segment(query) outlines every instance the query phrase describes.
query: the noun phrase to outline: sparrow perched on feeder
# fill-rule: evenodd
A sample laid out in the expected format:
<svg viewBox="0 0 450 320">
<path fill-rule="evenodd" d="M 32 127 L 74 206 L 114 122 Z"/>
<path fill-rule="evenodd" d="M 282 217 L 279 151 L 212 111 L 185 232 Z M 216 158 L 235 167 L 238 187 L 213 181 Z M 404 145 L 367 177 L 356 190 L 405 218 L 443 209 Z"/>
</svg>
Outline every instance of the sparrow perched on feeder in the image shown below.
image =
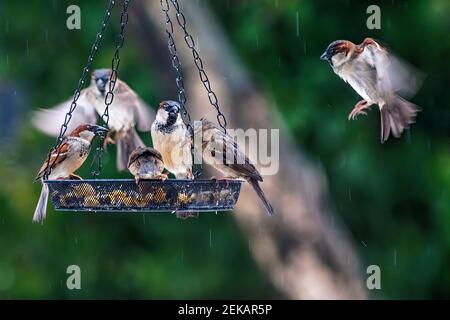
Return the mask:
<svg viewBox="0 0 450 320">
<path fill-rule="evenodd" d="M 181 108 L 179 102 L 168 100 L 160 103 L 155 120 L 152 125 L 151 130 L 152 139 L 154 148 L 160 152 L 166 169 L 175 175 L 177 179 L 193 179 L 192 168 L 192 155 L 191 151 L 192 139 L 187 128 L 182 119 L 180 113 Z"/>
<path fill-rule="evenodd" d="M 226 134 L 213 123 L 203 118 L 200 125 L 195 127 L 195 137 L 201 137 L 202 141 L 201 146 L 202 150 L 196 150 L 196 152 L 201 153 L 204 161 L 225 175 L 224 179 L 229 178 L 233 179 L 242 178 L 246 180 L 254 189 L 259 197 L 262 201 L 265 208 L 269 215 L 273 215 L 273 209 L 260 186 L 259 183 L 263 181 L 262 177 L 255 167 L 244 153 L 239 148 L 237 144 L 230 135 Z"/>
<path fill-rule="evenodd" d="M 386 142 L 391 132 L 396 138 L 400 137 L 405 128 L 415 122 L 416 113 L 420 111 L 419 107 L 404 99 L 414 96 L 421 85 L 423 77 L 419 72 L 400 60 L 374 40 L 367 37 L 362 43 L 357 45 L 347 40 L 340 40 L 332 42 L 320 58 L 329 62 L 334 72 L 352 87 L 363 99 L 357 103 L 347 118 L 353 119 L 360 114 L 366 115 L 366 109 L 375 104 L 379 106 L 381 117 L 381 143 Z"/>
<path fill-rule="evenodd" d="M 110 131 L 105 142 L 117 143 L 117 167 L 120 172 L 126 169 L 129 156 L 134 149 L 139 146 L 145 146 L 135 129 L 136 124 L 140 131 L 149 131 L 154 117 L 149 108 L 127 84 L 118 78 L 114 90 L 114 98 L 112 103 L 109 108 L 109 120 L 108 124 Z M 68 133 L 78 125 L 84 123 L 95 123 L 97 119 L 97 114 L 102 116 L 105 110 L 105 98 L 109 90 L 111 69 L 99 69 L 92 72 L 91 82 L 90 86 L 82 90 L 78 99 L 76 108 L 68 128 Z M 64 119 L 71 103 L 71 99 L 49 109 L 41 109 L 35 112 L 32 120 L 35 127 L 45 133 L 52 136 L 59 136 L 60 124 Z M 114 141 L 109 135 L 115 131 Z"/>
<path fill-rule="evenodd" d="M 51 167 L 51 171 L 48 176 L 48 180 L 67 179 L 81 179 L 80 177 L 75 175 L 74 173 L 84 162 L 88 156 L 91 148 L 91 142 L 96 135 L 104 135 L 109 130 L 97 125 L 84 124 L 80 125 L 67 136 L 62 142 L 57 149 L 52 152 L 50 156 L 49 163 Z M 39 200 L 33 216 L 33 222 L 40 222 L 44 220 L 46 215 L 46 208 L 49 191 L 47 184 L 43 184 Z M 45 161 L 41 167 L 35 179 L 43 181 L 47 167 L 47 161 Z"/>
<path fill-rule="evenodd" d="M 140 179 L 160 179 L 164 181 L 168 178 L 166 174 L 163 174 L 164 166 L 163 159 L 160 153 L 156 150 L 152 148 L 146 147 L 137 147 L 131 154 L 129 158 L 128 164 L 128 168 L 131 174 L 135 177 L 136 183 L 138 183 Z"/>
</svg>

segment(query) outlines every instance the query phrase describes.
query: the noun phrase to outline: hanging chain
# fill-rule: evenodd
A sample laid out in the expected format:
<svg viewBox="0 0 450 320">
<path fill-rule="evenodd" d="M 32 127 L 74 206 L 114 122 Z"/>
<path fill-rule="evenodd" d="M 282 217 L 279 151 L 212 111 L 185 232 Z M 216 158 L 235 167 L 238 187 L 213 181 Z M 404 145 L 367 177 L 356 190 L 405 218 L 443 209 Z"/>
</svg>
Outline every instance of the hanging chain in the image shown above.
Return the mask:
<svg viewBox="0 0 450 320">
<path fill-rule="evenodd" d="M 128 12 L 129 2 L 132 0 L 123 0 L 123 4 L 121 16 L 120 21 L 120 31 L 116 39 L 115 48 L 115 52 L 111 63 L 111 67 L 112 71 L 109 80 L 109 90 L 105 96 L 105 110 L 101 118 L 105 127 L 109 129 L 109 108 L 112 103 L 114 99 L 114 93 L 113 93 L 118 77 L 118 71 L 120 63 L 120 50 L 123 46 L 125 38 L 125 29 L 127 25 L 129 17 Z M 100 140 L 100 145 L 96 148 L 96 152 L 93 163 L 97 158 L 97 165 L 98 169 L 96 171 L 95 169 L 91 171 L 92 176 L 96 178 L 100 175 L 102 168 L 102 157 L 104 150 L 104 141 L 105 137 L 101 135 Z"/>
<path fill-rule="evenodd" d="M 224 131 L 226 133 L 227 120 L 222 112 L 221 112 L 219 104 L 218 99 L 214 91 L 212 90 L 210 81 L 204 68 L 202 60 L 196 48 L 194 40 L 191 34 L 187 31 L 186 20 L 185 16 L 181 11 L 177 0 L 171 0 L 172 4 L 176 11 L 176 18 L 179 25 L 182 29 L 184 33 L 184 39 L 189 49 L 191 49 L 195 64 L 198 70 L 200 79 L 202 82 L 207 92 L 209 101 L 212 106 L 216 109 L 217 113 L 217 119 L 218 123 Z"/>
<path fill-rule="evenodd" d="M 115 4 L 116 0 L 110 0 L 108 4 L 107 8 L 102 21 L 100 30 L 97 34 L 86 63 L 84 67 L 76 89 L 74 93 L 72 101 L 69 110 L 65 116 L 64 122 L 60 129 L 59 135 L 54 146 L 50 150 L 47 157 L 46 166 L 44 170 L 44 179 L 46 180 L 50 174 L 53 166 L 56 162 L 60 154 L 59 150 L 54 161 L 50 165 L 51 154 L 58 149 L 61 144 L 63 140 L 73 113 L 77 106 L 77 100 L 79 99 L 82 88 L 86 81 L 89 71 L 97 52 L 102 40 L 104 32 L 111 15 L 111 12 Z"/>
<path fill-rule="evenodd" d="M 176 83 L 178 90 L 178 99 L 182 108 L 182 113 L 183 121 L 188 127 L 189 130 L 192 130 L 191 124 L 191 120 L 190 116 L 185 107 L 186 101 L 187 101 L 186 94 L 183 77 L 181 71 L 181 65 L 180 61 L 178 57 L 177 50 L 173 36 L 174 31 L 172 22 L 169 13 L 169 5 L 167 0 L 160 0 L 161 9 L 165 14 L 165 20 L 166 32 L 168 36 L 168 47 L 171 58 L 172 65 L 176 73 Z"/>
<path fill-rule="evenodd" d="M 182 115 L 182 119 L 187 128 L 189 133 L 191 137 L 191 149 L 192 163 L 195 164 L 194 137 L 194 132 L 191 121 L 191 118 L 185 106 L 187 101 L 186 92 L 184 86 L 184 82 L 183 77 L 181 71 L 181 63 L 178 57 L 177 50 L 173 35 L 174 30 L 172 21 L 171 20 L 169 12 L 170 8 L 169 5 L 168 0 L 160 0 L 161 9 L 165 14 L 165 23 L 166 31 L 168 38 L 168 45 L 169 53 L 171 57 L 172 65 L 176 73 L 176 83 L 178 91 L 178 99 L 180 103 L 181 107 Z M 196 178 L 200 176 L 202 168 L 200 164 L 200 168 L 193 173 Z"/>
</svg>

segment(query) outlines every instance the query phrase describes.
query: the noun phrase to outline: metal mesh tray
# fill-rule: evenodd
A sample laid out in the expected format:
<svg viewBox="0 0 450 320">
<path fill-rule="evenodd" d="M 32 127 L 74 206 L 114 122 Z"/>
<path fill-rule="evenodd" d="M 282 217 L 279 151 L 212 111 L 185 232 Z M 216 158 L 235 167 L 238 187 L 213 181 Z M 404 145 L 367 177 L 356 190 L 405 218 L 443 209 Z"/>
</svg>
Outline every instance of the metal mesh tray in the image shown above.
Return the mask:
<svg viewBox="0 0 450 320">
<path fill-rule="evenodd" d="M 193 211 L 228 211 L 234 209 L 239 196 L 242 180 L 168 180 L 164 181 L 158 180 L 141 180 L 138 185 L 133 179 L 102 179 L 100 180 L 49 180 L 43 181 L 48 185 L 51 199 L 56 210 L 77 211 L 134 212 L 154 212 Z"/>
</svg>

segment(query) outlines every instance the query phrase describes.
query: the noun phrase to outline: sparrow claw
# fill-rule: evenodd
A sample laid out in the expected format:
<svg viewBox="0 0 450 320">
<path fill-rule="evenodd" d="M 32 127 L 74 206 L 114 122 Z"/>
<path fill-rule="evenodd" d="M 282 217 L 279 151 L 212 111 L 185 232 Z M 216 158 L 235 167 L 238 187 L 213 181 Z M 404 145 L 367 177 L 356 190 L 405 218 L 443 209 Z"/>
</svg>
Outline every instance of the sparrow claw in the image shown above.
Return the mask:
<svg viewBox="0 0 450 320">
<path fill-rule="evenodd" d="M 116 142 L 110 137 L 106 137 L 104 140 L 103 145 L 103 149 L 106 150 L 108 145 L 110 144 L 114 144 L 115 146 Z"/>
<path fill-rule="evenodd" d="M 164 182 L 165 181 L 168 179 L 168 175 L 164 173 L 163 173 L 159 175 L 154 178 L 159 179 Z"/>
<path fill-rule="evenodd" d="M 356 104 L 354 108 L 350 113 L 348 117 L 348 120 L 353 120 L 357 119 L 357 116 L 361 114 L 363 115 L 367 115 L 367 112 L 363 110 L 371 108 L 365 100 L 362 100 Z"/>
<path fill-rule="evenodd" d="M 69 175 L 69 179 L 74 180 L 82 180 L 82 179 L 81 177 L 77 175 L 72 173 L 72 174 Z"/>
<path fill-rule="evenodd" d="M 197 212 L 179 211 L 176 211 L 176 216 L 178 219 L 185 220 L 189 218 L 199 218 L 199 213 Z"/>
<path fill-rule="evenodd" d="M 214 176 L 210 178 L 212 179 L 210 180 L 214 180 L 214 182 L 221 181 L 229 180 L 233 180 L 235 178 L 227 176 L 220 177 L 222 178 L 218 178 Z"/>
</svg>

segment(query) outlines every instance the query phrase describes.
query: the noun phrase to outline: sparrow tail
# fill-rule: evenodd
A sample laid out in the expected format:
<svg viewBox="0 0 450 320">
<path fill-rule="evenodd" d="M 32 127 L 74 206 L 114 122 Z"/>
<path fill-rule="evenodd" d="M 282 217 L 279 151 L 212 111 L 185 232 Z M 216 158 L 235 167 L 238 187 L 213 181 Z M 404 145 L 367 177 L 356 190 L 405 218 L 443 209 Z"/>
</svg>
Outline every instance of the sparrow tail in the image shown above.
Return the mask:
<svg viewBox="0 0 450 320">
<path fill-rule="evenodd" d="M 268 201 L 263 191 L 260 186 L 258 181 L 256 179 L 248 178 L 247 180 L 249 184 L 251 184 L 257 194 L 262 201 L 269 215 L 272 215 L 274 211 L 273 212 L 273 208 L 271 205 Z"/>
<path fill-rule="evenodd" d="M 47 185 L 43 183 L 41 193 L 39 198 L 38 203 L 33 216 L 33 222 L 36 223 L 42 222 L 45 219 L 46 215 L 46 210 L 49 192 L 48 186 Z"/>
<path fill-rule="evenodd" d="M 404 130 L 410 124 L 414 123 L 417 112 L 421 109 L 416 105 L 404 99 L 399 96 L 394 96 L 391 100 L 384 105 L 380 110 L 381 114 L 381 142 L 384 143 L 388 138 L 391 132 L 394 137 L 399 138 Z"/>
<path fill-rule="evenodd" d="M 145 147 L 144 143 L 142 141 L 139 136 L 134 127 L 132 127 L 131 129 L 118 131 L 116 134 L 117 156 L 117 168 L 119 171 L 123 171 L 127 170 L 128 159 L 130 155 L 138 146 Z"/>
</svg>

